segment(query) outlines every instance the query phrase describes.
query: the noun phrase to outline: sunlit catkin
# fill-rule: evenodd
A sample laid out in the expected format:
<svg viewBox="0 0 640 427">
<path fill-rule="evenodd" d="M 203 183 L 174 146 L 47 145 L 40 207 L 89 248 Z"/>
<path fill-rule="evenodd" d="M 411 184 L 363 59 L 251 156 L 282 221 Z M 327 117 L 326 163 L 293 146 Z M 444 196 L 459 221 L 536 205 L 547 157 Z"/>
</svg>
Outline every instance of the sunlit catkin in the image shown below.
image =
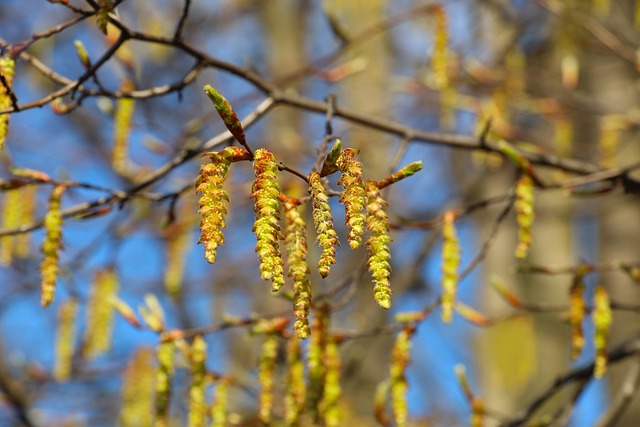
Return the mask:
<svg viewBox="0 0 640 427">
<path fill-rule="evenodd" d="M 122 397 L 122 404 L 120 414 L 120 425 L 124 427 L 144 427 L 151 426 L 152 422 L 154 391 L 154 374 L 153 365 L 154 353 L 152 348 L 142 347 L 137 350 L 133 356 L 125 369 L 121 395 Z"/>
<path fill-rule="evenodd" d="M 344 189 L 340 198 L 340 202 L 345 206 L 345 221 L 349 229 L 348 240 L 349 244 L 352 249 L 357 249 L 362 243 L 361 235 L 364 231 L 365 221 L 365 217 L 362 212 L 365 205 L 365 191 L 362 179 L 362 165 L 355 157 L 359 150 L 348 148 L 343 150 L 337 163 L 341 173 L 338 183 Z"/>
<path fill-rule="evenodd" d="M 87 308 L 87 325 L 85 330 L 83 354 L 87 357 L 94 357 L 108 352 L 111 346 L 112 334 L 114 315 L 114 310 L 110 301 L 117 295 L 119 284 L 117 276 L 113 269 L 98 270 L 94 276 Z"/>
<path fill-rule="evenodd" d="M 213 403 L 211 406 L 211 418 L 212 420 L 211 427 L 227 427 L 228 425 L 229 389 L 230 381 L 226 376 L 218 380 L 214 393 L 213 399 Z"/>
<path fill-rule="evenodd" d="M 199 211 L 202 217 L 200 225 L 200 229 L 201 235 L 198 243 L 203 243 L 205 251 L 205 259 L 210 263 L 215 263 L 217 252 L 217 247 L 224 244 L 224 236 L 222 230 L 226 227 L 225 216 L 227 212 L 226 205 L 229 199 L 227 192 L 223 189 L 223 184 L 227 176 L 230 162 L 216 155 L 211 155 L 211 163 L 202 165 L 196 186 L 196 191 L 201 194 L 198 204 L 200 208 Z"/>
<path fill-rule="evenodd" d="M 528 174 L 523 174 L 516 184 L 515 192 L 516 198 L 514 206 L 515 207 L 518 226 L 518 241 L 516 249 L 516 257 L 520 259 L 525 259 L 532 241 L 532 235 L 531 230 L 535 215 L 533 203 L 534 201 L 534 186 L 533 181 Z"/>
<path fill-rule="evenodd" d="M 319 404 L 321 415 L 324 420 L 324 425 L 328 427 L 336 427 L 341 425 L 340 399 L 342 390 L 341 391 L 340 380 L 341 362 L 338 344 L 335 337 L 328 337 L 324 353 L 323 362 L 326 370 L 324 380 L 324 387 L 322 399 Z"/>
<path fill-rule="evenodd" d="M 155 375 L 155 397 L 154 401 L 155 421 L 155 426 L 166 426 L 168 423 L 168 419 L 171 396 L 172 380 L 175 368 L 174 358 L 175 356 L 175 343 L 170 340 L 160 342 L 158 346 L 156 354 L 157 364 Z"/>
<path fill-rule="evenodd" d="M 48 211 L 45 216 L 44 223 L 45 236 L 42 246 L 43 259 L 40 265 L 41 279 L 41 305 L 46 306 L 50 305 L 54 298 L 55 288 L 59 267 L 59 253 L 61 246 L 63 221 L 60 209 L 61 197 L 66 188 L 62 186 L 55 186 L 52 192 L 49 201 Z"/>
<path fill-rule="evenodd" d="M 594 345 L 596 354 L 594 368 L 594 378 L 602 378 L 606 372 L 608 363 L 607 346 L 610 332 L 610 328 L 612 321 L 612 313 L 609 296 L 606 290 L 602 285 L 595 288 L 594 299 L 593 321 L 595 330 L 594 333 Z"/>
<path fill-rule="evenodd" d="M 442 286 L 443 290 L 441 300 L 442 318 L 443 322 L 447 323 L 451 322 L 455 305 L 458 282 L 459 278 L 458 273 L 458 269 L 460 262 L 460 245 L 456 233 L 455 223 L 456 215 L 455 211 L 448 211 L 444 213 L 442 233 L 443 238 L 442 251 Z"/>
<path fill-rule="evenodd" d="M 189 427 L 205 427 L 207 410 L 205 393 L 206 383 L 206 371 L 207 345 L 203 336 L 197 335 L 194 339 L 191 348 L 190 361 L 191 381 L 191 385 L 189 393 L 190 400 L 189 407 Z"/>
<path fill-rule="evenodd" d="M 446 12 L 443 7 L 439 6 L 433 8 L 433 15 L 435 22 L 435 26 L 432 59 L 432 67 L 436 89 L 441 89 L 445 88 L 449 85 L 448 70 L 448 59 L 449 55 L 448 46 L 448 21 Z"/>
<path fill-rule="evenodd" d="M 280 209 L 279 198 L 280 190 L 277 180 L 277 164 L 274 155 L 262 148 L 255 151 L 254 156 L 254 165 L 255 179 L 251 196 L 255 200 L 254 209 L 256 215 L 253 229 L 257 239 L 256 250 L 260 263 L 260 269 L 262 280 L 272 280 L 272 291 L 277 292 L 284 283 L 284 273 L 282 256 L 280 252 L 279 241 L 282 237 L 280 226 Z"/>
<path fill-rule="evenodd" d="M 271 415 L 274 397 L 273 395 L 274 389 L 274 376 L 277 357 L 278 341 L 278 336 L 274 333 L 267 334 L 264 342 L 259 360 L 258 375 L 258 380 L 260 391 L 258 400 L 259 404 L 259 419 L 264 424 L 269 425 L 271 421 Z"/>
<path fill-rule="evenodd" d="M 311 301 L 311 287 L 309 278 L 310 272 L 306 260 L 307 249 L 306 232 L 306 225 L 299 211 L 299 200 L 288 197 L 283 197 L 283 203 L 287 225 L 285 231 L 285 243 L 287 256 L 288 272 L 288 277 L 293 278 L 293 286 L 294 294 L 293 299 L 294 313 L 296 320 L 293 326 L 299 338 L 306 339 L 310 334 L 308 318 Z"/>
<path fill-rule="evenodd" d="M 6 110 L 12 108 L 12 103 L 9 92 L 13 84 L 15 68 L 15 62 L 10 56 L 4 56 L 0 58 L 0 74 L 4 80 L 3 84 L 0 84 L 0 110 Z M 0 114 L 0 152 L 3 148 L 8 132 L 9 114 Z"/>
<path fill-rule="evenodd" d="M 315 228 L 317 233 L 317 241 L 322 249 L 317 267 L 320 275 L 325 278 L 329 275 L 331 266 L 336 263 L 336 251 L 335 246 L 339 246 L 338 237 L 333 225 L 333 218 L 329 203 L 329 199 L 322 184 L 320 176 L 316 171 L 309 174 L 309 187 L 311 195 L 313 212 L 312 214 Z"/>
<path fill-rule="evenodd" d="M 389 309 L 391 305 L 391 290 L 389 278 L 391 274 L 391 267 L 389 262 L 390 254 L 388 243 L 392 240 L 389 234 L 389 226 L 387 214 L 385 213 L 384 208 L 387 204 L 385 200 L 381 197 L 379 189 L 375 181 L 368 180 L 365 185 L 367 200 L 367 216 L 366 225 L 371 234 L 367 242 L 369 257 L 367 262 L 367 266 L 372 275 L 374 284 L 374 297 L 376 302 L 385 309 Z"/>
<path fill-rule="evenodd" d="M 73 298 L 65 300 L 60 306 L 58 313 L 58 321 L 55 345 L 55 362 L 53 370 L 53 375 L 57 382 L 64 382 L 69 379 L 72 371 L 76 334 L 76 322 L 78 307 L 77 301 Z"/>
<path fill-rule="evenodd" d="M 19 221 L 23 224 L 32 222 L 35 218 L 36 210 L 37 192 L 38 186 L 34 185 L 28 185 L 20 188 Z M 29 257 L 31 253 L 31 233 L 21 233 L 21 234 L 14 236 L 15 240 L 13 249 L 14 255 L 18 258 L 24 259 Z"/>
<path fill-rule="evenodd" d="M 23 202 L 23 197 L 21 189 L 11 189 L 4 192 L 4 196 L 2 214 L 2 226 L 5 228 L 12 228 L 17 226 L 22 222 L 21 213 L 21 206 Z M 16 251 L 16 242 L 17 236 L 13 236 L 9 235 L 0 237 L 0 265 L 7 267 L 11 264 Z"/>
<path fill-rule="evenodd" d="M 116 103 L 114 115 L 114 137 L 112 155 L 112 166 L 115 171 L 123 175 L 127 175 L 130 171 L 129 149 L 129 142 L 130 134 L 132 129 L 135 110 L 135 99 L 131 98 L 119 98 Z M 127 81 L 122 86 L 123 90 L 128 91 L 133 88 L 132 83 Z"/>
<path fill-rule="evenodd" d="M 299 424 L 300 417 L 304 409 L 306 394 L 306 386 L 304 378 L 304 365 L 301 350 L 300 341 L 294 337 L 290 337 L 287 342 L 286 355 L 287 377 L 286 381 L 285 410 L 285 421 L 287 426 L 294 426 Z"/>
<path fill-rule="evenodd" d="M 574 277 L 570 292 L 570 297 L 569 320 L 571 335 L 571 358 L 576 359 L 581 353 L 585 344 L 585 340 L 583 324 L 586 314 L 586 305 L 584 297 L 584 290 L 585 288 L 582 274 L 578 274 Z"/>
<path fill-rule="evenodd" d="M 389 370 L 391 401 L 391 406 L 396 426 L 403 427 L 407 425 L 408 404 L 407 401 L 407 391 L 408 387 L 406 377 L 406 370 L 410 362 L 411 343 L 410 338 L 414 330 L 413 326 L 407 325 L 397 336 L 392 349 L 390 366 Z"/>
</svg>

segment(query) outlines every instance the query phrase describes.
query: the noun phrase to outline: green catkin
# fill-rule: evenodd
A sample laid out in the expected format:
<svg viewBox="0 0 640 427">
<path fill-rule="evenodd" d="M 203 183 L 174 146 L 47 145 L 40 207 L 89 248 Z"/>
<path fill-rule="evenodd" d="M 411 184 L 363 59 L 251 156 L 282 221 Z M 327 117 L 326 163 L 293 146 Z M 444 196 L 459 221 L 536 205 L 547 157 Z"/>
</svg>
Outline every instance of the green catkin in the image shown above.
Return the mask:
<svg viewBox="0 0 640 427">
<path fill-rule="evenodd" d="M 310 272 L 306 260 L 307 249 L 306 234 L 306 225 L 298 209 L 299 205 L 299 200 L 287 197 L 281 197 L 283 204 L 287 221 L 287 226 L 285 230 L 285 242 L 287 255 L 288 271 L 288 276 L 293 279 L 294 296 L 293 297 L 294 313 L 296 320 L 293 327 L 300 339 L 306 339 L 310 334 L 308 318 L 311 302 L 311 287 L 309 278 Z"/>
<path fill-rule="evenodd" d="M 12 102 L 9 93 L 7 89 L 11 89 L 13 84 L 15 69 L 15 60 L 8 56 L 4 56 L 0 58 L 0 75 L 2 75 L 8 87 L 0 83 L 0 110 L 7 110 L 12 108 Z M 8 132 L 9 114 L 0 114 L 0 152 L 3 148 Z"/>
<path fill-rule="evenodd" d="M 282 256 L 280 252 L 279 241 L 282 237 L 280 226 L 280 209 L 279 198 L 280 190 L 277 181 L 277 165 L 275 157 L 265 149 L 260 148 L 254 152 L 254 170 L 256 178 L 254 182 L 251 197 L 255 199 L 254 210 L 256 214 L 253 230 L 257 239 L 256 250 L 260 263 L 261 276 L 263 280 L 272 280 L 272 292 L 277 292 L 284 284 L 284 273 Z"/>
<path fill-rule="evenodd" d="M 368 180 L 365 185 L 367 200 L 367 228 L 371 234 L 367 242 L 369 257 L 367 262 L 367 266 L 372 275 L 374 284 L 374 297 L 376 302 L 385 309 L 389 309 L 391 305 L 391 290 L 389 278 L 391 274 L 391 267 L 389 262 L 390 254 L 388 243 L 392 240 L 389 234 L 389 226 L 387 214 L 384 211 L 383 207 L 387 205 L 386 201 L 381 197 L 379 189 L 375 181 Z"/>
<path fill-rule="evenodd" d="M 113 9 L 113 5 L 112 0 L 98 0 L 98 8 L 96 12 L 97 25 L 103 34 L 107 35 L 107 28 L 109 21 L 109 14 Z"/>
<path fill-rule="evenodd" d="M 196 185 L 196 191 L 201 194 L 199 201 L 199 213 L 201 216 L 200 231 L 201 235 L 198 243 L 203 243 L 205 251 L 205 258 L 208 262 L 213 264 L 216 259 L 218 246 L 224 244 L 224 236 L 222 230 L 226 227 L 225 216 L 227 212 L 226 206 L 229 200 L 228 194 L 223 187 L 224 182 L 227 178 L 230 162 L 226 159 L 216 153 L 210 153 L 211 163 L 202 165 Z"/>
<path fill-rule="evenodd" d="M 58 323 L 56 340 L 55 345 L 55 362 L 53 372 L 54 379 L 59 382 L 65 382 L 70 378 L 72 370 L 76 335 L 76 320 L 78 309 L 78 305 L 76 300 L 72 298 L 65 301 L 61 304 L 58 313 Z"/>
<path fill-rule="evenodd" d="M 359 150 L 347 148 L 343 150 L 337 162 L 338 167 L 342 173 L 337 183 L 344 188 L 339 201 L 345 206 L 345 222 L 349 228 L 348 241 L 351 248 L 356 249 L 361 246 L 362 242 L 361 236 L 364 231 L 365 217 L 362 213 L 365 203 L 365 192 L 364 185 L 362 181 L 362 165 L 355 157 Z"/>
<path fill-rule="evenodd" d="M 168 425 L 168 420 L 171 396 L 172 379 L 175 368 L 175 343 L 170 340 L 160 342 L 157 350 L 156 357 L 158 363 L 155 374 L 155 398 L 154 402 L 155 414 L 155 427 L 163 427 Z"/>
<path fill-rule="evenodd" d="M 518 259 L 522 259 L 526 258 L 532 239 L 531 229 L 535 216 L 533 204 L 534 200 L 534 186 L 532 178 L 528 174 L 523 174 L 516 184 L 515 192 L 516 198 L 514 206 L 515 206 L 518 228 L 518 241 L 515 254 Z"/>
<path fill-rule="evenodd" d="M 94 277 L 93 281 L 87 309 L 87 325 L 85 330 L 84 341 L 83 354 L 87 357 L 91 358 L 108 352 L 111 346 L 114 312 L 113 307 L 109 300 L 117 295 L 119 284 L 115 271 L 111 269 L 97 271 Z"/>
<path fill-rule="evenodd" d="M 201 335 L 197 335 L 194 339 L 191 348 L 191 385 L 189 394 L 190 398 L 189 412 L 188 416 L 189 420 L 189 427 L 205 427 L 207 409 L 205 396 L 206 380 L 206 370 L 207 346 L 206 342 Z"/>
<path fill-rule="evenodd" d="M 48 211 L 45 216 L 44 223 L 45 237 L 42 246 L 43 259 L 40 265 L 41 279 L 41 305 L 45 307 L 51 304 L 54 298 L 56 282 L 59 269 L 59 253 L 61 245 L 63 220 L 60 209 L 61 197 L 66 188 L 62 186 L 55 186 L 50 197 Z"/>
<path fill-rule="evenodd" d="M 319 274 L 325 279 L 329 274 L 331 266 L 336 263 L 336 251 L 335 246 L 339 246 L 338 237 L 333 225 L 333 219 L 329 203 L 329 199 L 322 184 L 320 176 L 316 171 L 309 174 L 309 187 L 312 201 L 314 225 L 317 233 L 317 241 L 322 249 L 322 252 L 317 266 Z"/>
<path fill-rule="evenodd" d="M 273 395 L 274 387 L 274 376 L 277 357 L 278 341 L 278 336 L 274 333 L 268 333 L 266 337 L 262 350 L 259 361 L 258 381 L 260 390 L 259 399 L 259 418 L 262 423 L 269 425 L 271 421 L 271 415 L 274 397 Z"/>
<path fill-rule="evenodd" d="M 291 336 L 287 342 L 286 354 L 287 366 L 287 381 L 285 401 L 285 421 L 287 426 L 294 426 L 299 424 L 300 418 L 304 409 L 306 394 L 306 386 L 304 378 L 304 366 L 302 358 L 301 348 L 299 340 Z"/>
</svg>

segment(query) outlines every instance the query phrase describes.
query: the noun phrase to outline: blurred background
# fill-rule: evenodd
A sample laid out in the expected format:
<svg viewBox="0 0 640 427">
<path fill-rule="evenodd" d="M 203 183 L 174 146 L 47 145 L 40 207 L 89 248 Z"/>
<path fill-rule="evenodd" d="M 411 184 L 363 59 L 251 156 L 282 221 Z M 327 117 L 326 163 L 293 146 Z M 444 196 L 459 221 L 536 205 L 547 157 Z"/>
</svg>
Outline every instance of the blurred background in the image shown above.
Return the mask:
<svg viewBox="0 0 640 427">
<path fill-rule="evenodd" d="M 550 1 L 452 0 L 441 3 L 405 0 L 121 1 L 112 16 L 133 32 L 145 35 L 119 44 L 120 30 L 110 23 L 103 35 L 94 16 L 81 15 L 98 4 L 89 1 L 2 0 L 0 34 L 4 54 L 17 57 L 13 89 L 19 105 L 34 106 L 10 115 L 0 174 L 5 181 L 16 175 L 15 168 L 41 171 L 57 182 L 73 182 L 62 197 L 62 210 L 79 208 L 79 214 L 65 218 L 56 297 L 51 307 L 41 308 L 39 298 L 42 229 L 1 237 L 0 302 L 0 390 L 6 395 L 0 411 L 0 425 L 103 426 L 120 424 L 123 378 L 136 357 L 158 344 L 158 335 L 115 316 L 110 350 L 92 358 L 83 353 L 92 288 L 102 274 L 114 274 L 119 283 L 118 297 L 137 311 L 147 294 L 157 295 L 171 329 L 190 329 L 219 324 L 225 319 L 291 315 L 291 301 L 271 293 L 269 284 L 260 280 L 253 233 L 252 169 L 248 161 L 234 164 L 226 184 L 231 199 L 224 243 L 213 266 L 207 263 L 197 242 L 199 218 L 194 182 L 203 159 L 198 155 L 180 162 L 125 201 L 83 206 L 134 188 L 166 165 L 226 130 L 201 88 L 210 83 L 228 99 L 241 118 L 252 112 L 268 95 L 245 77 L 215 64 L 197 64 L 184 45 L 252 73 L 285 93 L 320 101 L 335 95 L 335 106 L 423 131 L 478 137 L 489 121 L 488 140 L 506 140 L 525 153 L 576 159 L 596 171 L 634 166 L 640 161 L 638 61 L 640 6 L 635 0 Z M 513 163 L 492 152 L 451 148 L 447 144 L 405 140 L 392 133 L 334 116 L 331 125 L 345 147 L 360 148 L 365 179 L 379 180 L 412 161 L 423 160 L 423 171 L 385 190 L 392 230 L 393 306 L 385 312 L 373 300 L 365 250 L 349 250 L 343 212 L 336 197 L 330 198 L 341 243 L 337 264 L 324 281 L 312 267 L 312 289 L 335 306 L 330 330 L 347 337 L 341 344 L 343 425 L 376 425 L 373 402 L 376 386 L 388 376 L 390 352 L 397 329 L 385 329 L 399 312 L 423 310 L 438 301 L 441 290 L 441 217 L 447 209 L 462 212 L 456 224 L 462 252 L 459 300 L 487 317 L 475 322 L 457 314 L 451 324 L 443 324 L 438 308 L 417 324 L 408 372 L 409 426 L 468 426 L 471 408 L 453 370 L 458 363 L 466 366 L 471 388 L 488 410 L 484 425 L 499 425 L 520 415 L 561 373 L 593 361 L 592 326 L 585 320 L 586 348 L 575 361 L 570 359 L 569 293 L 578 264 L 594 265 L 585 279 L 587 302 L 596 284 L 605 285 L 614 307 L 611 346 L 637 335 L 640 289 L 617 263 L 638 264 L 639 198 L 612 183 L 597 180 L 569 189 L 559 186 L 536 190 L 533 244 L 525 261 L 514 256 L 518 230 L 511 195 L 519 173 Z M 309 174 L 326 133 L 325 115 L 284 102 L 257 119 L 245 132 L 251 148 L 268 147 L 285 166 Z M 256 369 L 262 338 L 239 326 L 208 333 L 208 370 L 235 378 L 228 410 L 237 415 L 233 425 L 250 425 L 257 408 Z M 632 368 L 630 360 L 614 365 L 603 379 L 575 383 L 548 401 L 530 422 L 556 417 L 557 425 L 592 426 L 606 410 Z M 52 184 L 38 182 L 15 189 L 3 187 L 2 232 L 43 219 Z M 78 303 L 73 371 L 63 382 L 53 376 L 60 308 L 70 298 Z M 76 42 L 81 41 L 92 63 L 107 58 L 95 74 L 82 82 L 82 90 L 53 100 L 46 97 L 83 76 L 87 70 L 78 56 Z M 172 425 L 186 425 L 188 377 L 178 368 L 171 412 Z M 545 183 L 559 183 L 577 176 L 562 167 L 535 168 Z M 517 311 L 489 283 L 497 276 L 528 306 Z M 306 196 L 304 181 L 285 171 L 278 176 L 284 193 Z M 320 256 L 306 203 L 310 267 Z M 635 425 L 640 405 L 632 405 L 616 426 Z M 140 95 L 134 99 L 119 96 L 134 89 Z M 275 373 L 285 374 L 284 358 Z M 274 413 L 283 413 L 277 396 Z M 331 189 L 341 190 L 331 176 Z M 102 57 L 116 46 L 115 55 Z"/>
</svg>

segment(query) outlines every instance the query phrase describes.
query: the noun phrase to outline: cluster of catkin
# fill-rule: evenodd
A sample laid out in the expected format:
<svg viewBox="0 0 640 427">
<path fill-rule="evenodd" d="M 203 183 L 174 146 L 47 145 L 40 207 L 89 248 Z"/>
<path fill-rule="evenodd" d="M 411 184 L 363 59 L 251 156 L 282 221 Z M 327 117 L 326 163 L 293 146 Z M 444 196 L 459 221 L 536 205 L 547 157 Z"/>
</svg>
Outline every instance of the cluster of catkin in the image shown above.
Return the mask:
<svg viewBox="0 0 640 427">
<path fill-rule="evenodd" d="M 306 338 L 309 334 L 308 314 L 311 301 L 310 270 L 306 261 L 307 253 L 306 224 L 301 214 L 302 200 L 282 194 L 277 179 L 279 169 L 275 156 L 263 147 L 251 154 L 242 147 L 228 147 L 222 151 L 206 153 L 212 162 L 202 165 L 197 182 L 201 218 L 199 243 L 204 245 L 206 259 L 211 263 L 215 262 L 218 247 L 224 243 L 225 218 L 229 197 L 223 186 L 228 174 L 230 163 L 252 159 L 255 176 L 251 196 L 254 200 L 255 220 L 253 230 L 256 236 L 256 251 L 260 264 L 260 272 L 262 279 L 272 282 L 272 291 L 277 292 L 285 283 L 285 263 L 281 254 L 280 243 L 283 239 L 287 257 L 287 276 L 292 279 L 294 286 L 294 312 L 296 319 L 294 328 L 300 338 Z M 387 205 L 379 190 L 421 170 L 421 162 L 414 162 L 381 182 L 370 180 L 362 182 L 362 165 L 357 159 L 357 150 L 348 148 L 342 149 L 339 139 L 326 158 L 321 172 L 310 172 L 308 181 L 314 226 L 321 252 L 316 269 L 323 278 L 328 277 L 332 265 L 336 263 L 336 248 L 339 244 L 338 235 L 335 229 L 328 196 L 322 177 L 340 171 L 338 183 L 343 189 L 340 201 L 344 206 L 348 235 L 347 240 L 352 250 L 362 246 L 362 236 L 367 229 L 370 235 L 366 243 L 369 254 L 367 266 L 372 275 L 374 286 L 374 296 L 380 307 L 389 308 L 391 304 L 391 290 L 389 280 L 391 273 L 389 244 L 391 240 L 387 215 L 383 209 Z M 281 213 L 283 208 L 285 222 L 283 227 Z"/>
</svg>

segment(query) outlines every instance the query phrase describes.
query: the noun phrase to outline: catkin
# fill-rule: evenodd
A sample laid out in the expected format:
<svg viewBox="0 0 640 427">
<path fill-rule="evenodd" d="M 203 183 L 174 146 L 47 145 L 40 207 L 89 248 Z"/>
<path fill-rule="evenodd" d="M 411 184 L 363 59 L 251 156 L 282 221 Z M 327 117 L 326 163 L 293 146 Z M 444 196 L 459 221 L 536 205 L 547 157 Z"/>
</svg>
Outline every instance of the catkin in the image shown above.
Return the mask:
<svg viewBox="0 0 640 427">
<path fill-rule="evenodd" d="M 94 357 L 108 352 L 111 346 L 112 334 L 114 315 L 114 310 L 110 301 L 117 295 L 119 284 L 115 271 L 110 269 L 96 272 L 93 282 L 87 309 L 87 325 L 85 330 L 83 354 L 87 357 Z"/>
<path fill-rule="evenodd" d="M 441 299 L 442 319 L 445 323 L 451 322 L 456 299 L 457 287 L 459 278 L 458 275 L 458 269 L 460 262 L 460 245 L 456 233 L 455 224 L 456 214 L 452 211 L 447 211 L 444 215 L 444 220 L 442 232 L 443 239 L 442 252 L 442 285 L 443 291 Z"/>
<path fill-rule="evenodd" d="M 391 305 L 391 290 L 389 278 L 391 274 L 391 267 L 389 262 L 390 254 L 388 243 L 392 240 L 389 234 L 389 227 L 388 218 L 383 208 L 387 203 L 381 196 L 377 183 L 369 179 L 365 185 L 367 200 L 367 229 L 370 231 L 371 235 L 367 241 L 369 256 L 367 266 L 372 275 L 374 284 L 374 297 L 376 302 L 385 309 L 389 309 Z"/>
<path fill-rule="evenodd" d="M 603 286 L 597 286 L 594 295 L 594 300 L 593 321 L 595 330 L 594 333 L 594 345 L 596 353 L 594 367 L 594 378 L 602 378 L 607 370 L 608 359 L 607 352 L 607 347 L 612 319 L 612 313 L 609 296 L 606 290 Z"/>
<path fill-rule="evenodd" d="M 189 415 L 189 427 L 204 427 L 206 420 L 206 413 L 207 411 L 205 393 L 206 383 L 206 371 L 207 345 L 205 340 L 201 335 L 197 335 L 194 339 L 191 348 L 191 387 L 189 393 L 190 398 Z"/>
<path fill-rule="evenodd" d="M 312 201 L 314 225 L 317 233 L 317 240 L 322 250 L 317 266 L 319 274 L 325 279 L 329 274 L 331 266 L 336 263 L 336 251 L 335 246 L 339 246 L 338 237 L 333 225 L 333 219 L 330 206 L 328 202 L 329 200 L 318 173 L 312 172 L 309 176 L 309 187 Z"/>
<path fill-rule="evenodd" d="M 10 90 L 13 84 L 15 68 L 15 62 L 10 56 L 4 56 L 0 58 L 0 75 L 2 75 L 7 86 L 0 84 L 0 110 L 6 110 L 11 108 L 12 104 L 8 89 Z M 8 132 L 9 114 L 0 114 L 0 152 L 3 148 Z"/>
<path fill-rule="evenodd" d="M 61 304 L 58 313 L 58 323 L 56 340 L 55 345 L 55 362 L 53 372 L 54 379 L 59 382 L 64 382 L 69 379 L 72 371 L 76 332 L 76 321 L 78 306 L 76 299 L 68 299 Z"/>
<path fill-rule="evenodd" d="M 518 227 L 518 241 L 516 249 L 516 257 L 519 259 L 525 259 L 532 241 L 532 236 L 531 229 L 535 215 L 533 206 L 534 194 L 534 188 L 533 181 L 529 175 L 523 174 L 516 185 L 515 192 L 516 197 L 515 204 Z"/>
<path fill-rule="evenodd" d="M 345 221 L 349 229 L 347 241 L 352 249 L 357 249 L 362 243 L 361 235 L 364 231 L 365 218 L 362 212 L 365 204 L 365 192 L 364 185 L 362 181 L 362 165 L 355 157 L 358 152 L 358 150 L 348 148 L 343 150 L 338 160 L 337 164 L 342 174 L 337 183 L 344 188 L 339 201 L 345 206 Z"/>
<path fill-rule="evenodd" d="M 310 272 L 306 260 L 307 249 L 306 234 L 306 225 L 299 211 L 299 200 L 290 198 L 284 198 L 283 204 L 287 221 L 287 226 L 285 230 L 285 243 L 287 255 L 288 271 L 288 276 L 293 279 L 294 296 L 293 297 L 294 313 L 296 320 L 293 327 L 296 331 L 299 338 L 304 339 L 308 337 L 310 332 L 308 319 L 311 301 L 311 287 L 309 278 Z"/>
<path fill-rule="evenodd" d="M 265 149 L 260 148 L 254 154 L 254 165 L 255 179 L 251 196 L 255 200 L 254 209 L 256 215 L 253 229 L 257 239 L 256 250 L 260 263 L 260 269 L 262 280 L 272 280 L 272 290 L 276 293 L 284 284 L 284 275 L 283 262 L 278 241 L 282 238 L 280 226 L 280 211 L 279 197 L 280 191 L 277 179 L 277 166 L 275 156 Z"/>
<path fill-rule="evenodd" d="M 50 197 L 48 211 L 44 219 L 44 223 L 45 237 L 42 246 L 42 252 L 44 256 L 40 266 L 41 278 L 41 305 L 45 307 L 51 304 L 54 298 L 55 288 L 59 267 L 59 253 L 61 246 L 63 220 L 60 209 L 61 197 L 66 188 L 62 186 L 55 186 Z"/>
<path fill-rule="evenodd" d="M 584 347 L 585 343 L 583 324 L 586 314 L 586 304 L 584 298 L 584 291 L 585 287 L 582 274 L 578 274 L 574 277 L 570 292 L 569 322 L 571 333 L 571 358 L 576 359 L 581 353 Z"/>
<path fill-rule="evenodd" d="M 224 244 L 224 236 L 222 231 L 226 226 L 225 216 L 227 213 L 226 205 L 229 200 L 228 194 L 223 187 L 224 182 L 227 178 L 230 162 L 216 153 L 210 153 L 211 163 L 202 165 L 196 184 L 196 191 L 201 194 L 199 201 L 199 213 L 201 216 L 200 231 L 201 235 L 198 243 L 203 243 L 205 251 L 205 259 L 210 263 L 214 263 L 216 259 L 218 246 Z"/>
</svg>

